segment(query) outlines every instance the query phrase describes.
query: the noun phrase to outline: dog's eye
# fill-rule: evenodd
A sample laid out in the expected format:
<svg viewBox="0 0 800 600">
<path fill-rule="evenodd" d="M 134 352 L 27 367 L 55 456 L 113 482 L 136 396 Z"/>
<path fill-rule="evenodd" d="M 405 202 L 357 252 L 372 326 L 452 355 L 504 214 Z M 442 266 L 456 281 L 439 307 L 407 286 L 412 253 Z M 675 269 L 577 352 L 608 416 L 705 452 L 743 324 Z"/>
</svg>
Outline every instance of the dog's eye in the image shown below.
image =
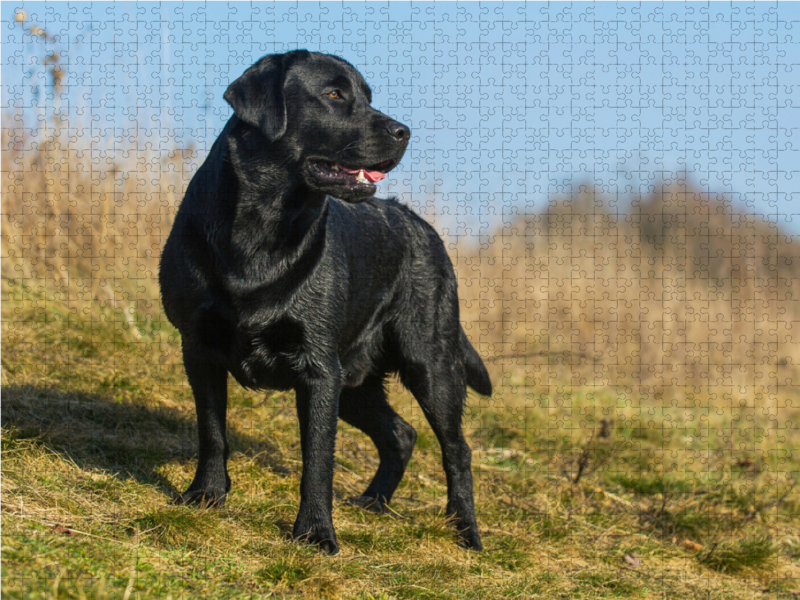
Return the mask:
<svg viewBox="0 0 800 600">
<path fill-rule="evenodd" d="M 328 95 L 329 97 L 337 99 L 341 98 L 341 92 L 338 90 L 334 90 L 328 93 Z"/>
</svg>

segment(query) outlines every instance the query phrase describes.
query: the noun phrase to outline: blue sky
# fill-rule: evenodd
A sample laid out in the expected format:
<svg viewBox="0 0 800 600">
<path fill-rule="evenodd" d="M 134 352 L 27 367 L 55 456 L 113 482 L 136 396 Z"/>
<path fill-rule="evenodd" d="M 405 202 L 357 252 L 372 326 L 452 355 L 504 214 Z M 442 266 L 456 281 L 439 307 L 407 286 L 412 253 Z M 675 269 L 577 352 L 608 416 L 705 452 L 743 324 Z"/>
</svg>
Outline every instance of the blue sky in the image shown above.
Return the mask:
<svg viewBox="0 0 800 600">
<path fill-rule="evenodd" d="M 383 3 L 80 3 L 3 2 L 2 7 L 2 103 L 4 115 L 17 111 L 32 130 L 43 116 L 57 107 L 97 159 L 129 160 L 131 147 L 160 154 L 192 143 L 204 153 L 232 112 L 221 97 L 228 83 L 263 54 L 301 48 L 337 54 L 356 65 L 374 89 L 374 106 L 412 127 L 412 143 L 402 165 L 380 184 L 380 194 L 397 194 L 451 236 L 485 234 L 518 214 L 540 212 L 552 194 L 568 194 L 580 183 L 593 182 L 623 211 L 634 194 L 685 173 L 700 189 L 727 193 L 740 210 L 766 215 L 800 234 L 800 5 L 796 3 Z M 66 67 L 65 89 L 58 99 L 46 85 L 39 59 L 53 49 Z M 57 40 L 32 39 L 13 18 L 19 10 Z"/>
</svg>

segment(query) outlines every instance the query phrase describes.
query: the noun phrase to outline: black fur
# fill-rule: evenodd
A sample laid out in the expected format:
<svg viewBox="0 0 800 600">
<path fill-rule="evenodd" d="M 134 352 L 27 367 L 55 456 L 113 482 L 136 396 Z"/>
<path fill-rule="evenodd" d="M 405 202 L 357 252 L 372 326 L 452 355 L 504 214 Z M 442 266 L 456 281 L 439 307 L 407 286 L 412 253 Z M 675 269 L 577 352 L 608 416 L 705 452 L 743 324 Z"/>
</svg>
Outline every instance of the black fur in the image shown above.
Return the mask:
<svg viewBox="0 0 800 600">
<path fill-rule="evenodd" d="M 181 501 L 221 506 L 231 486 L 226 467 L 228 447 L 225 435 L 228 372 L 246 388 L 296 389 L 303 460 L 300 510 L 292 533 L 333 553 L 339 551 L 331 517 L 335 435 L 337 416 L 366 432 L 377 446 L 381 462 L 371 485 L 353 503 L 381 513 L 401 480 L 416 439 L 416 431 L 389 406 L 382 383 L 389 373 L 397 373 L 419 402 L 441 445 L 448 486 L 447 513 L 454 518 L 463 546 L 482 548 L 474 512 L 470 452 L 460 426 L 467 384 L 483 394 L 492 393 L 488 372 L 460 326 L 456 279 L 444 245 L 433 228 L 400 203 L 374 198 L 375 186 L 332 166 L 388 171 L 398 164 L 411 137 L 408 128 L 370 107 L 371 91 L 354 67 L 334 56 L 297 51 L 264 57 L 230 85 L 224 96 L 235 111 L 189 185 L 163 252 L 159 277 L 166 316 L 181 332 L 185 369 L 195 397 L 199 434 L 199 461 L 196 476 Z"/>
</svg>

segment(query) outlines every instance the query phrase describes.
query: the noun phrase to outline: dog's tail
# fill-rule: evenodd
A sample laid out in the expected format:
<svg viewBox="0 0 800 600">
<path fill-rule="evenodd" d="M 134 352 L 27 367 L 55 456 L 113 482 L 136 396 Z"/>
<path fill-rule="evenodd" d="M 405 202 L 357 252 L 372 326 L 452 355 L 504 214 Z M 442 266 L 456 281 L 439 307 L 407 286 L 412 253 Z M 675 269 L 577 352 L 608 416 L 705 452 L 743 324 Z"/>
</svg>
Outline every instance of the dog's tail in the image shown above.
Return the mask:
<svg viewBox="0 0 800 600">
<path fill-rule="evenodd" d="M 490 377 L 486 368 L 481 358 L 468 339 L 462 327 L 460 333 L 461 344 L 463 349 L 467 384 L 480 394 L 488 396 L 492 395 L 492 385 Z"/>
</svg>

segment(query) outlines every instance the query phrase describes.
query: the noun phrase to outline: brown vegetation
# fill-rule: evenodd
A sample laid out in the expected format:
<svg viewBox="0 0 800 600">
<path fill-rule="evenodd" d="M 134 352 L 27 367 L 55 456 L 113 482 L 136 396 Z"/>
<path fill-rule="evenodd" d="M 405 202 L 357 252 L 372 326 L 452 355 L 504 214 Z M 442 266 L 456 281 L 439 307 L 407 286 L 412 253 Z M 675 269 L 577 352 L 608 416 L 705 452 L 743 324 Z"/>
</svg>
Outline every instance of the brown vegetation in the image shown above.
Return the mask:
<svg viewBox="0 0 800 600">
<path fill-rule="evenodd" d="M 709 398 L 726 407 L 755 401 L 774 406 L 781 394 L 791 393 L 800 360 L 800 301 L 792 288 L 800 274 L 800 245 L 767 220 L 734 206 L 724 197 L 680 183 L 666 183 L 653 194 L 635 201 L 626 213 L 612 212 L 600 194 L 585 188 L 575 198 L 554 198 L 546 213 L 525 216 L 495 232 L 491 243 L 482 248 L 462 242 L 452 254 L 459 278 L 463 321 L 483 356 L 487 357 L 499 386 L 533 391 L 554 386 L 611 387 L 624 397 Z M 103 153 L 75 149 L 77 141 L 58 128 L 50 138 L 29 139 L 22 127 L 3 130 L 2 231 L 2 278 L 20 282 L 74 307 L 76 319 L 92 319 L 92 306 L 113 307 L 132 325 L 138 319 L 161 319 L 156 281 L 158 257 L 185 186 L 202 158 L 196 151 L 175 152 L 161 161 L 153 152 L 130 152 L 124 166 L 97 156 Z"/>
<path fill-rule="evenodd" d="M 648 197 L 637 199 L 626 213 L 613 213 L 600 195 L 587 189 L 575 198 L 555 198 L 546 213 L 527 216 L 497 232 L 491 245 L 476 256 L 459 252 L 458 260 L 464 321 L 472 324 L 470 334 L 481 343 L 481 352 L 505 366 L 503 384 L 528 388 L 557 385 L 611 387 L 626 397 L 653 396 L 657 398 L 713 398 L 718 406 L 733 406 L 742 402 L 775 403 L 780 393 L 791 393 L 791 380 L 797 380 L 800 304 L 792 288 L 800 275 L 800 245 L 763 218 L 734 206 L 723 196 L 699 191 L 684 182 L 666 183 Z"/>
</svg>

